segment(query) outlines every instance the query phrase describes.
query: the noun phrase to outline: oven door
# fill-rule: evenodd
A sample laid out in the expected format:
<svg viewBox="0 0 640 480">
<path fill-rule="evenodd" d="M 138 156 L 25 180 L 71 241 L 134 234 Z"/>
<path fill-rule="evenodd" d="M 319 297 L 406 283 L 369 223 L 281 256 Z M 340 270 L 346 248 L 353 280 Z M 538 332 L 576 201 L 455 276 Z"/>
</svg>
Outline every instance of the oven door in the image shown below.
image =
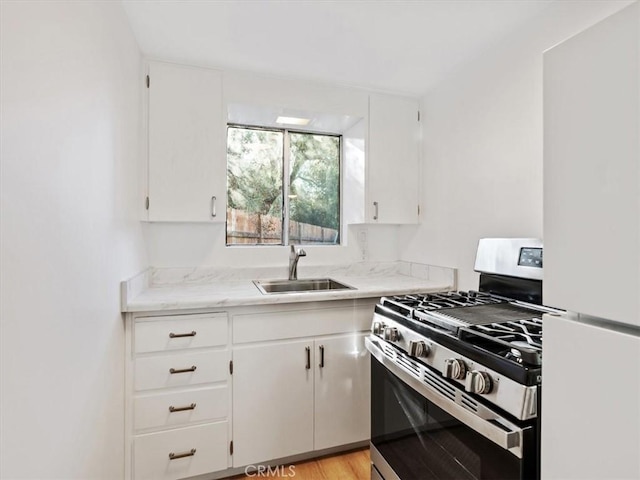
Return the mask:
<svg viewBox="0 0 640 480">
<path fill-rule="evenodd" d="M 411 480 L 446 479 L 539 479 L 539 454 L 536 422 L 515 423 L 480 404 L 451 382 L 375 337 L 369 337 L 367 347 L 372 354 L 371 379 L 371 440 L 372 478 Z"/>
</svg>

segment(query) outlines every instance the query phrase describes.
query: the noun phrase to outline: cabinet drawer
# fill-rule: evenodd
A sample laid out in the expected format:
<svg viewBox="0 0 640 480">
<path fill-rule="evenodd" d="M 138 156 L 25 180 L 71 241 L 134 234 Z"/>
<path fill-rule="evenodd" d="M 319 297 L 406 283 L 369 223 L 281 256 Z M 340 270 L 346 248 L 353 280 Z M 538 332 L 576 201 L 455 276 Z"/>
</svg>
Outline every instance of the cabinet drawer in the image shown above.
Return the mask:
<svg viewBox="0 0 640 480">
<path fill-rule="evenodd" d="M 196 422 L 225 419 L 228 414 L 229 393 L 228 386 L 223 386 L 182 392 L 158 394 L 136 398 L 134 404 L 134 426 L 136 430 L 158 427 L 178 426 Z"/>
<path fill-rule="evenodd" d="M 134 352 L 139 353 L 226 345 L 228 334 L 227 316 L 225 312 L 212 315 L 186 315 L 167 317 L 154 317 L 135 322 L 134 341 Z"/>
<path fill-rule="evenodd" d="M 363 331 L 369 329 L 373 312 L 373 304 L 370 306 L 330 308 L 314 310 L 288 311 L 257 313 L 233 315 L 233 340 L 234 344 L 262 341 L 278 340 Z"/>
<path fill-rule="evenodd" d="M 134 383 L 136 391 L 160 388 L 184 386 L 223 381 L 227 380 L 230 356 L 229 350 L 221 350 L 217 351 L 210 351 L 138 358 L 135 362 Z"/>
<path fill-rule="evenodd" d="M 134 439 L 134 480 L 174 480 L 226 469 L 228 462 L 228 422 L 210 424 L 139 436 Z M 182 458 L 170 459 L 170 454 L 177 456 L 185 454 Z"/>
</svg>

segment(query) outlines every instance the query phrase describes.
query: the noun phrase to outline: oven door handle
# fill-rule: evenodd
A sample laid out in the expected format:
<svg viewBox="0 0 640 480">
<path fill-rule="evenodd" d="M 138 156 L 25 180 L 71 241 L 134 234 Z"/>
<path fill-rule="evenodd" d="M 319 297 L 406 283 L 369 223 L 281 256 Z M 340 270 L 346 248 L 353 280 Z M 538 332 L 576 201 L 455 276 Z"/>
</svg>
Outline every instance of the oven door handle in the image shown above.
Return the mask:
<svg viewBox="0 0 640 480">
<path fill-rule="evenodd" d="M 377 338 L 369 336 L 365 340 L 366 348 L 377 361 L 406 384 L 428 400 L 460 421 L 504 449 L 509 451 L 518 457 L 522 459 L 522 429 L 505 418 L 488 408 L 481 406 L 477 412 L 472 412 L 444 395 L 434 388 L 426 384 L 398 365 L 384 353 L 378 342 Z M 421 370 L 427 367 L 420 366 Z M 420 377 L 424 376 L 421 371 Z"/>
</svg>

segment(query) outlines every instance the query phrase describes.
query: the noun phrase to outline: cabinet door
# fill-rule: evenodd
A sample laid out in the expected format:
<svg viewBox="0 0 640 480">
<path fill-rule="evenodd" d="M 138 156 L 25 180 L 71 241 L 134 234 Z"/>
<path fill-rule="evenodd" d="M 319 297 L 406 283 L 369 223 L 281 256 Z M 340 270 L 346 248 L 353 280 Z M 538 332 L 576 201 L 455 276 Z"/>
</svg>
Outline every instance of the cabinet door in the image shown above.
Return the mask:
<svg viewBox="0 0 640 480">
<path fill-rule="evenodd" d="M 225 134 L 222 101 L 222 80 L 220 71 L 155 62 L 149 64 L 148 135 L 148 221 L 225 222 L 226 179 Z"/>
<path fill-rule="evenodd" d="M 313 450 L 313 340 L 304 340 L 257 346 L 239 347 L 234 350 L 233 357 L 234 370 L 233 377 L 233 438 L 234 444 L 233 465 L 237 467 L 293 455 Z"/>
<path fill-rule="evenodd" d="M 318 450 L 365 440 L 370 437 L 370 367 L 369 354 L 364 345 L 365 332 L 315 340 L 315 429 L 314 448 Z"/>
<path fill-rule="evenodd" d="M 640 7 L 636 3 L 544 53 L 544 287 L 543 298 L 545 304 L 589 315 L 632 324 L 640 325 L 640 193 Z"/>
<path fill-rule="evenodd" d="M 418 222 L 419 188 L 419 135 L 418 104 L 415 100 L 402 97 L 378 94 L 371 94 L 370 99 L 369 126 L 369 143 L 367 163 L 367 218 L 366 223 L 410 224 Z"/>
</svg>

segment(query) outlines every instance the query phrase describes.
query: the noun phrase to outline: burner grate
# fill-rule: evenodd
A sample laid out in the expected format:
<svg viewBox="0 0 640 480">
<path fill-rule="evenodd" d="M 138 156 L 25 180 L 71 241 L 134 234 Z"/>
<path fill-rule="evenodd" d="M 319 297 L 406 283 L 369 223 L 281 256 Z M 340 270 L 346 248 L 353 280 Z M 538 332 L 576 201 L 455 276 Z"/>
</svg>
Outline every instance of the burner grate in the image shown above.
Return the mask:
<svg viewBox="0 0 640 480">
<path fill-rule="evenodd" d="M 536 318 L 483 325 L 476 325 L 460 329 L 459 334 L 460 339 L 478 346 L 520 364 L 541 365 L 542 353 L 542 322 L 540 318 Z"/>
<path fill-rule="evenodd" d="M 539 369 L 542 361 L 542 312 L 536 306 L 517 303 L 505 298 L 487 293 L 469 291 L 471 292 L 443 292 L 427 294 L 411 294 L 382 298 L 382 305 L 417 323 L 410 328 L 419 329 L 418 325 L 423 325 L 431 339 L 436 341 L 435 335 L 444 334 L 436 339 L 440 342 L 448 341 L 451 348 L 469 356 L 479 354 L 481 363 L 490 362 L 489 358 L 500 359 L 500 368 L 511 372 L 513 368 L 521 369 L 527 376 L 529 369 Z"/>
<path fill-rule="evenodd" d="M 462 325 L 476 325 L 499 324 L 524 320 L 529 321 L 538 317 L 540 313 L 508 303 L 497 303 L 499 304 L 481 305 L 457 308 L 442 314 L 453 319 L 453 324 L 458 323 Z"/>
<path fill-rule="evenodd" d="M 389 297 L 385 297 L 381 300 L 383 304 L 397 311 L 406 310 L 404 311 L 427 312 L 464 307 L 503 303 L 503 299 L 498 298 L 486 293 L 473 291 L 465 292 L 461 291 L 459 292 L 444 292 L 424 294 L 412 294 Z"/>
<path fill-rule="evenodd" d="M 477 329 L 488 335 L 510 343 L 516 346 L 532 347 L 542 349 L 542 324 L 540 319 L 536 318 L 531 320 L 521 320 L 517 322 L 512 321 L 500 324 L 478 325 Z"/>
</svg>

